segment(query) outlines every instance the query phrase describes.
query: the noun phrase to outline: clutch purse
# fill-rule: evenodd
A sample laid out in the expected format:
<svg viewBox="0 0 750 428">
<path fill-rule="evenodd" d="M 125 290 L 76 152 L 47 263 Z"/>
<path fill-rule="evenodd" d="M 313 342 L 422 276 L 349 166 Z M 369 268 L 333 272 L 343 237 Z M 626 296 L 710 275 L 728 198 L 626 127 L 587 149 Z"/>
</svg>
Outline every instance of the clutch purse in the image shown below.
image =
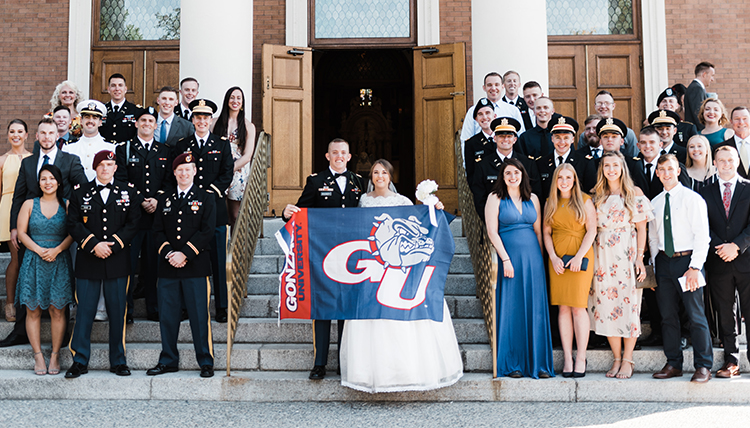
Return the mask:
<svg viewBox="0 0 750 428">
<path fill-rule="evenodd" d="M 587 258 L 583 258 L 581 264 L 581 271 L 586 271 L 588 266 L 589 259 Z M 565 255 L 561 258 L 563 262 L 566 266 L 568 262 L 574 258 L 574 255 Z M 568 269 L 568 267 L 565 268 Z"/>
<path fill-rule="evenodd" d="M 640 289 L 653 288 L 657 287 L 657 282 L 655 277 L 654 266 L 650 265 L 645 266 L 646 272 L 646 278 L 642 281 L 636 281 L 636 288 Z"/>
</svg>

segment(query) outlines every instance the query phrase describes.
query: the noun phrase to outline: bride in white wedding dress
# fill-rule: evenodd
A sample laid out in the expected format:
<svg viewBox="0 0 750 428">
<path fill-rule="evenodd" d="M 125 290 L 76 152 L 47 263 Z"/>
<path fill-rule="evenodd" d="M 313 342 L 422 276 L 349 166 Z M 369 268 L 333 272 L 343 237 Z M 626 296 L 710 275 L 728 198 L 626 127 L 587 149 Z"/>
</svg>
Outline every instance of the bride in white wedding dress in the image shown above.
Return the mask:
<svg viewBox="0 0 750 428">
<path fill-rule="evenodd" d="M 341 381 L 343 386 L 370 393 L 408 391 L 423 391 L 452 385 L 463 376 L 463 364 L 448 307 L 444 300 L 442 323 L 430 320 L 404 321 L 382 319 L 372 320 L 348 320 L 345 324 L 340 353 Z M 360 207 L 397 206 L 413 205 L 409 199 L 397 193 L 391 182 L 393 167 L 388 161 L 381 159 L 374 162 L 369 175 L 373 189 L 360 198 Z M 442 209 L 440 201 L 435 208 Z"/>
</svg>

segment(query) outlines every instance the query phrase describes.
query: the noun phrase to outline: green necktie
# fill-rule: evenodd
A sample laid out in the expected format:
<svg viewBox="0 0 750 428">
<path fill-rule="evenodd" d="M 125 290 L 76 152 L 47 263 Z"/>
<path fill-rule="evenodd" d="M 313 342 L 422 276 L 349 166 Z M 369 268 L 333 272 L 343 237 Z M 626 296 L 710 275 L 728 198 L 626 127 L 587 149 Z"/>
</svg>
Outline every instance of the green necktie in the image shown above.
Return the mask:
<svg viewBox="0 0 750 428">
<path fill-rule="evenodd" d="M 671 221 L 670 194 L 665 193 L 666 200 L 664 210 L 664 230 L 665 252 L 669 258 L 674 255 L 674 246 Z"/>
</svg>

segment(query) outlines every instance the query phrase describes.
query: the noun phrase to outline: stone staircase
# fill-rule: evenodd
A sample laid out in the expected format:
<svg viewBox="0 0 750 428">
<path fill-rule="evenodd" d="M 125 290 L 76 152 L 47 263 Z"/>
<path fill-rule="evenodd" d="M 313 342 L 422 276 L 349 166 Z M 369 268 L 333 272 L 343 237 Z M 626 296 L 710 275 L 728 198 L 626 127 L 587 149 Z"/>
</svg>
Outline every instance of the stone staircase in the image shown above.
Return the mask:
<svg viewBox="0 0 750 428">
<path fill-rule="evenodd" d="M 134 324 L 127 327 L 126 338 L 128 363 L 134 374 L 127 378 L 119 378 L 108 373 L 107 322 L 95 322 L 92 335 L 91 373 L 75 380 L 64 380 L 61 376 L 34 376 L 31 350 L 28 344 L 0 349 L 0 380 L 0 398 L 27 399 L 57 398 L 102 399 L 188 399 L 262 401 L 331 401 L 354 400 L 421 401 L 483 401 L 488 400 L 537 401 L 632 401 L 646 389 L 654 401 L 664 400 L 664 388 L 677 388 L 676 401 L 713 401 L 711 392 L 721 383 L 732 386 L 734 401 L 750 402 L 750 380 L 712 381 L 709 388 L 697 389 L 687 381 L 689 377 L 674 381 L 662 382 L 652 380 L 649 374 L 660 369 L 666 361 L 660 348 L 646 348 L 635 353 L 636 376 L 628 381 L 608 379 L 601 374 L 611 366 L 611 353 L 607 350 L 588 351 L 588 377 L 581 379 L 565 379 L 560 376 L 550 380 L 510 379 L 491 380 L 491 351 L 476 290 L 466 238 L 461 236 L 461 218 L 450 224 L 456 244 L 456 252 L 450 267 L 445 293 L 463 358 L 465 375 L 456 385 L 436 391 L 417 393 L 364 394 L 340 386 L 338 376 L 330 375 L 323 382 L 312 382 L 306 379 L 313 360 L 311 322 L 294 320 L 277 322 L 278 276 L 284 259 L 273 234 L 284 224 L 278 219 L 266 219 L 248 281 L 248 295 L 242 308 L 231 359 L 232 375 L 226 378 L 226 324 L 213 323 L 213 332 L 216 375 L 213 379 L 199 379 L 188 321 L 182 322 L 179 336 L 180 372 L 156 377 L 145 377 L 145 370 L 157 364 L 160 348 L 159 324 L 145 320 L 144 300 L 136 300 Z M 332 322 L 331 349 L 329 355 L 329 373 L 334 373 L 338 364 L 336 348 L 337 326 Z M 4 321 L 4 287 L 0 287 L 0 339 L 10 332 L 12 325 Z M 43 322 L 42 332 L 45 354 L 49 356 L 49 322 Z M 723 350 L 714 348 L 714 371 L 723 363 Z M 63 370 L 72 363 L 69 351 L 64 347 L 61 353 Z M 685 351 L 685 371 L 692 372 L 692 348 Z M 554 352 L 556 372 L 562 369 L 562 351 L 557 348 Z M 9 257 L 4 253 L 0 258 L 0 273 L 4 274 Z M 747 373 L 750 369 L 743 347 L 741 369 Z M 620 389 L 610 387 L 615 383 L 623 385 Z"/>
</svg>

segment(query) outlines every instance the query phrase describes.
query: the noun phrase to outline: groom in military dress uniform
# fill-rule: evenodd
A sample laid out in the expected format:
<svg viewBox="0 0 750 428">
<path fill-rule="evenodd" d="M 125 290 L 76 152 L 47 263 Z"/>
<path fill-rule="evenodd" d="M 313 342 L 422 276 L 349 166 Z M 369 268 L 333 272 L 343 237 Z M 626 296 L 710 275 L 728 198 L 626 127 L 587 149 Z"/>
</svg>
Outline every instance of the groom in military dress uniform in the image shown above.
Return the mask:
<svg viewBox="0 0 750 428">
<path fill-rule="evenodd" d="M 319 173 L 310 175 L 307 179 L 303 192 L 295 205 L 288 204 L 285 208 L 282 215 L 283 221 L 288 221 L 291 216 L 301 208 L 334 208 L 357 207 L 361 196 L 365 189 L 363 178 L 359 175 L 347 169 L 347 164 L 351 158 L 348 144 L 345 140 L 337 138 L 329 143 L 326 157 L 329 162 L 329 168 Z M 313 320 L 313 327 L 315 358 L 314 366 L 308 378 L 316 380 L 323 379 L 327 373 L 325 367 L 327 363 L 330 340 L 330 320 Z M 343 332 L 344 320 L 338 320 L 338 327 L 339 345 Z"/>
</svg>

